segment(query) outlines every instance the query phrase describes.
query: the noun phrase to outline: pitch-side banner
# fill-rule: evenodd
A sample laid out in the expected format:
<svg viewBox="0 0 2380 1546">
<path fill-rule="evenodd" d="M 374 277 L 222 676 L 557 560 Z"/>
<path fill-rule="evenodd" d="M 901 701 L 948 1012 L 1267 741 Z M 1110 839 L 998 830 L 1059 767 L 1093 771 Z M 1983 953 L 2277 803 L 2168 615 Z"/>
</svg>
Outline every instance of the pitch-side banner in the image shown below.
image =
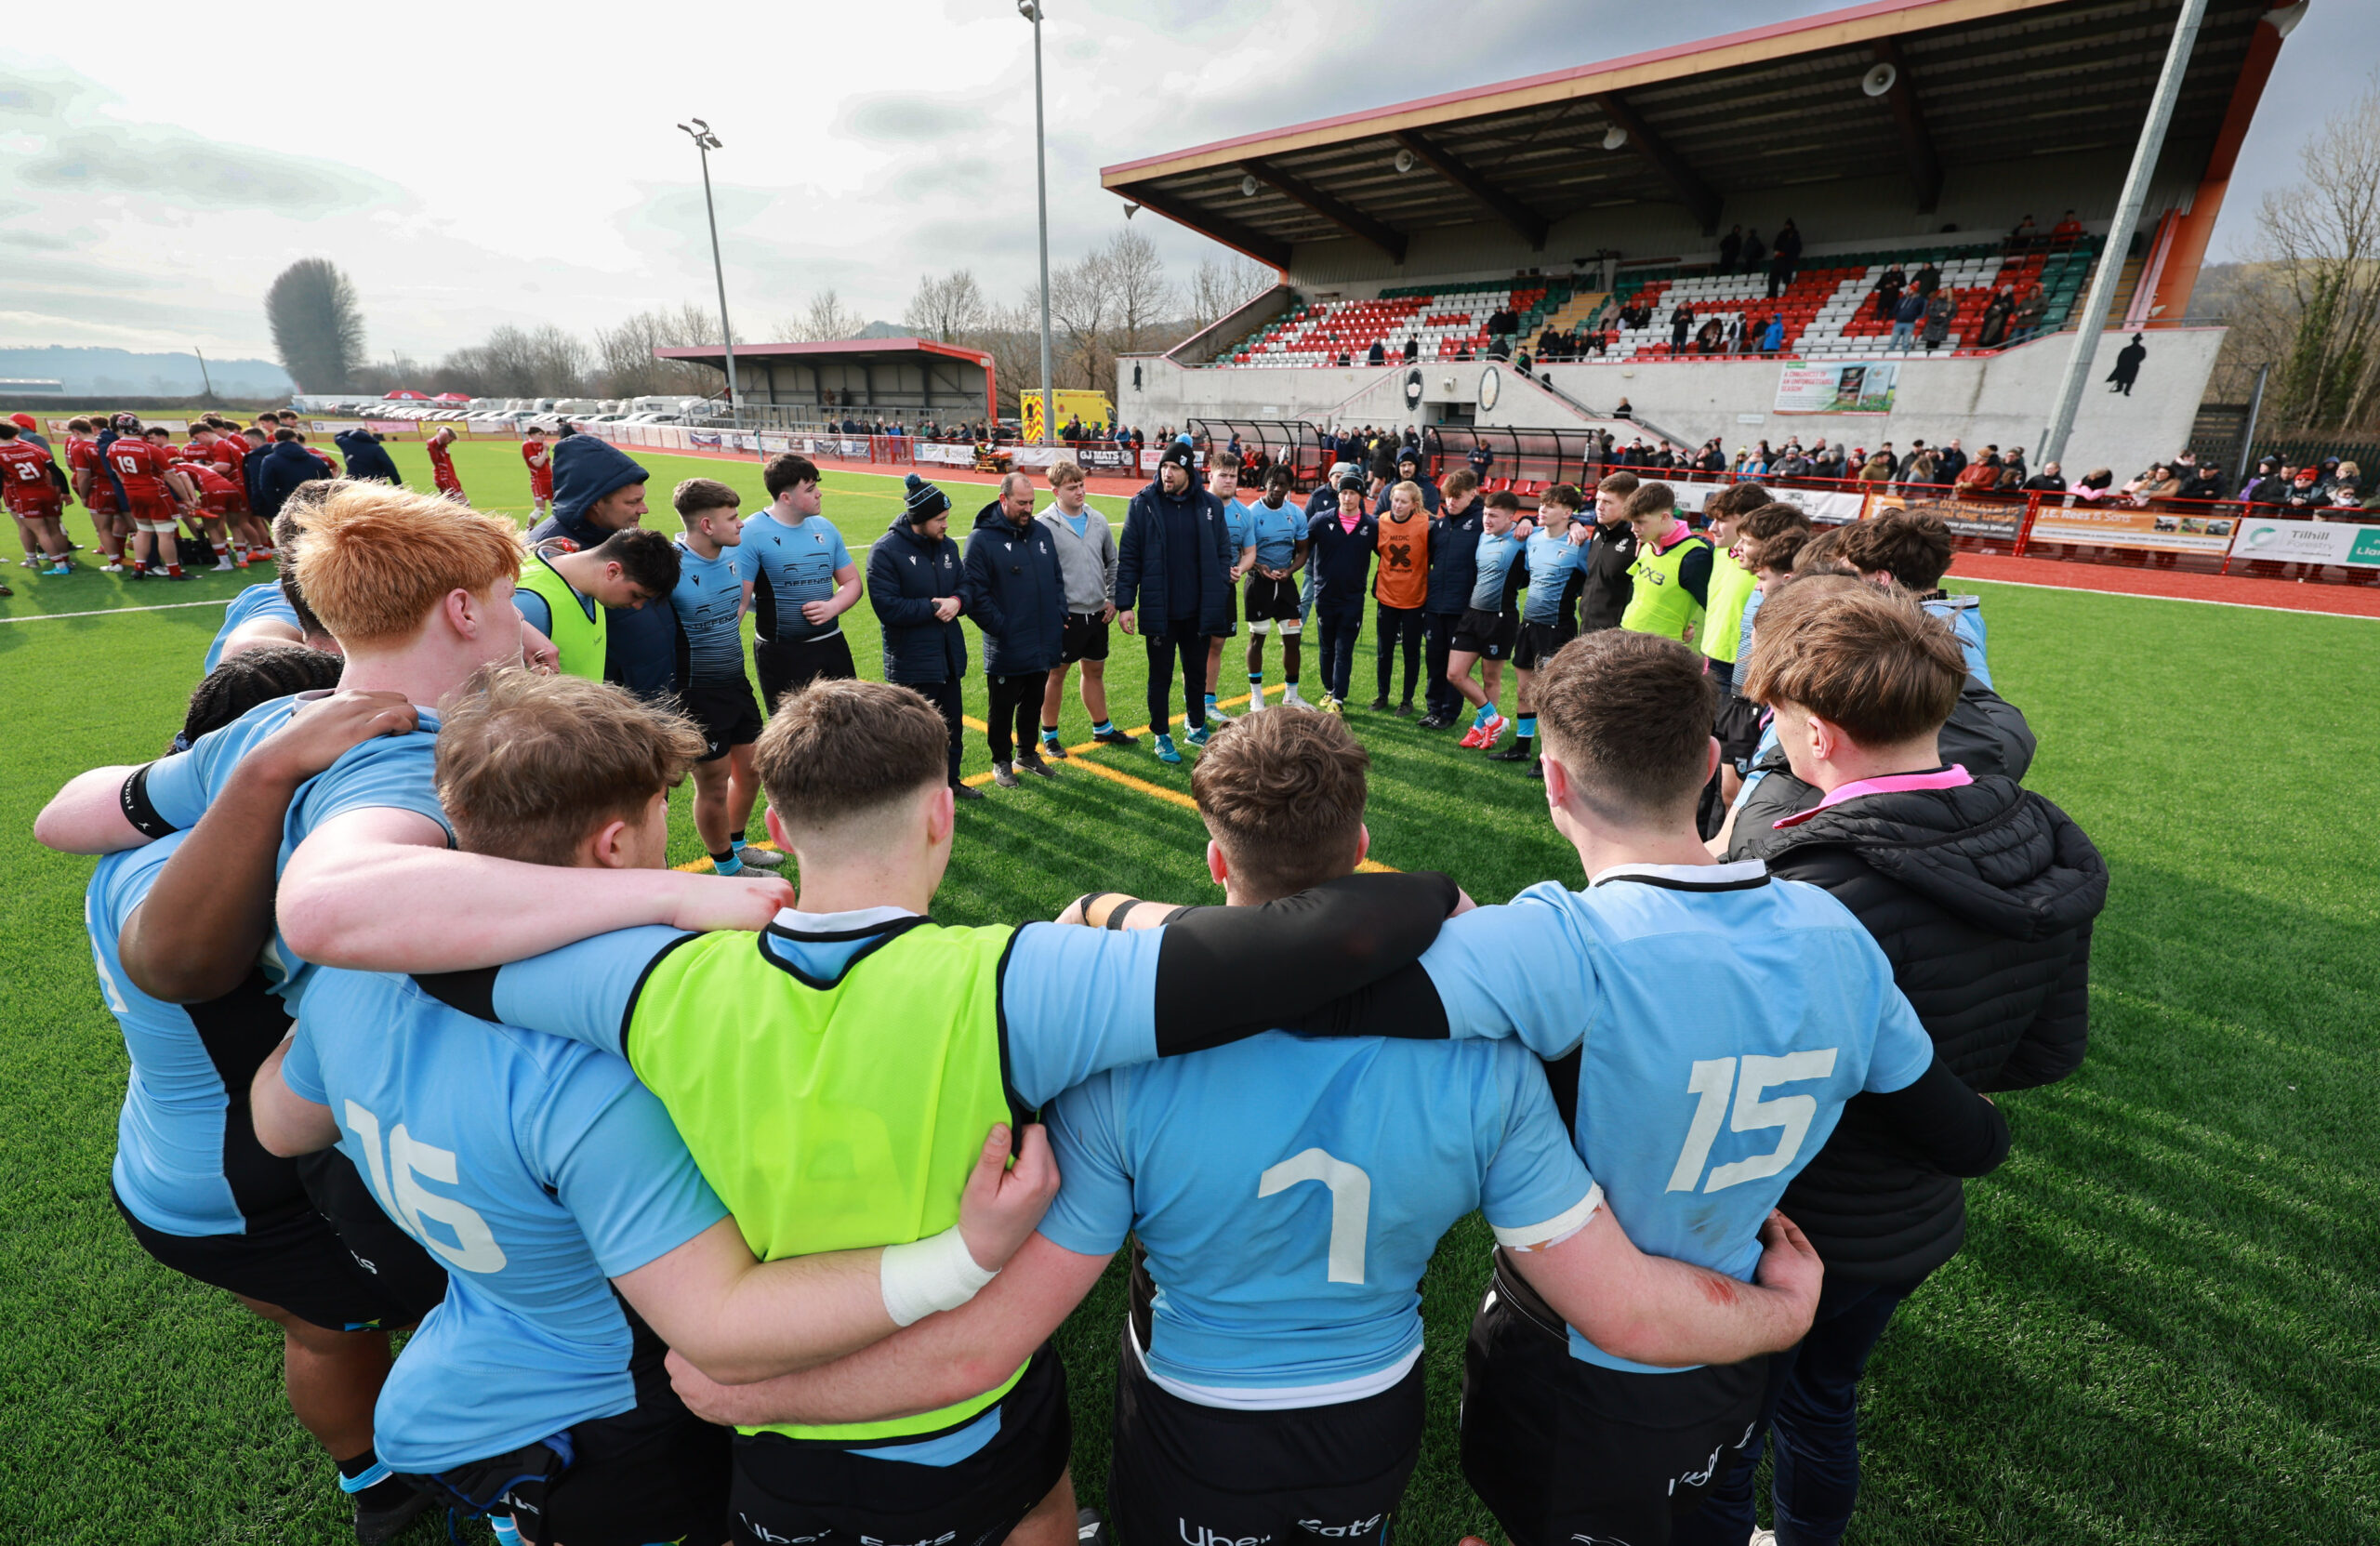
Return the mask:
<svg viewBox="0 0 2380 1546">
<path fill-rule="evenodd" d="M 2229 551 L 2234 559 L 2291 562 L 2353 566 L 2380 567 L 2380 527 L 2346 522 L 2278 519 L 2252 515 L 2241 520 Z"/>
<path fill-rule="evenodd" d="M 1781 414 L 1884 415 L 1892 411 L 1897 387 L 1898 362 L 1869 361 L 1818 364 L 1789 363 L 1782 367 L 1774 410 Z"/>
<path fill-rule="evenodd" d="M 2036 515 L 2031 533 L 2031 541 L 2173 552 L 2225 553 L 2230 550 L 2239 522 L 2235 516 L 2132 508 L 2125 505 L 2061 507 L 2043 504 Z"/>
<path fill-rule="evenodd" d="M 1874 495 L 1868 513 L 1871 518 L 1890 508 L 1929 511 L 1941 517 L 1954 535 L 2015 543 L 2021 531 L 2025 508 L 2022 499 L 2008 503 L 1957 498 Z"/>
<path fill-rule="evenodd" d="M 910 447 L 917 463 L 967 467 L 972 467 L 974 457 L 973 445 L 966 443 L 949 443 L 918 441 Z"/>
<path fill-rule="evenodd" d="M 1817 524 L 1843 524 L 1860 520 L 1865 496 L 1858 494 L 1834 490 L 1814 490 L 1777 487 L 1771 489 L 1772 497 L 1778 502 L 1789 504 L 1802 510 Z M 1699 511 L 1711 497 L 1730 485 L 1705 482 L 1671 482 L 1679 509 Z"/>
</svg>

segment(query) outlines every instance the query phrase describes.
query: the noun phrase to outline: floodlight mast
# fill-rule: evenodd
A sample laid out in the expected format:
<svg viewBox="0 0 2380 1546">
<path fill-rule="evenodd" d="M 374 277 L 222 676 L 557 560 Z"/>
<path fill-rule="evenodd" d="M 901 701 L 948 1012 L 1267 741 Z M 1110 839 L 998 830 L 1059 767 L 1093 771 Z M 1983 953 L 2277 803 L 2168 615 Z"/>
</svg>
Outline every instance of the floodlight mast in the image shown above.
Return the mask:
<svg viewBox="0 0 2380 1546">
<path fill-rule="evenodd" d="M 1039 0 L 1017 0 L 1018 12 L 1033 25 L 1036 93 L 1037 179 L 1038 213 L 1040 305 L 1041 444 L 1051 444 L 1055 436 L 1045 134 L 1044 125 L 1041 37 L 1042 8 Z"/>
<path fill-rule="evenodd" d="M 2037 443 L 2042 463 L 2062 461 L 2084 386 L 2104 337 L 2106 321 L 2164 141 L 2205 7 L 2205 0 L 2182 0 L 2164 61 L 2124 185 L 2077 324 L 2077 332 L 2046 428 Z"/>
<path fill-rule="evenodd" d="M 700 155 L 707 221 L 713 254 L 722 334 L 722 345 L 728 389 L 731 422 L 738 429 L 741 426 L 741 395 L 736 372 L 712 192 L 707 170 L 707 151 L 723 146 L 704 120 L 697 117 L 676 126 L 693 139 Z"/>
</svg>

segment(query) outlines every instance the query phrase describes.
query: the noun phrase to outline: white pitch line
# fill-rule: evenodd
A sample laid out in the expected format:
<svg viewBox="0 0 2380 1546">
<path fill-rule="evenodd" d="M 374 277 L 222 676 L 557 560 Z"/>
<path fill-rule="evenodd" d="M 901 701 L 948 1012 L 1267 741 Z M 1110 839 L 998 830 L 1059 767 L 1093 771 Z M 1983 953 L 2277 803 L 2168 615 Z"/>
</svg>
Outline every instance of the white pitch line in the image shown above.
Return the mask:
<svg viewBox="0 0 2380 1546">
<path fill-rule="evenodd" d="M 2300 616 L 2343 617 L 2367 621 L 2380 621 L 2370 614 L 2332 611 L 2315 608 L 2296 608 L 2207 598 L 2163 596 L 2156 594 L 2004 579 L 1971 574 L 1950 576 L 1971 583 L 1996 585 L 2140 600 L 2152 600 L 2222 606 L 2251 610 L 2265 610 Z"/>
<path fill-rule="evenodd" d="M 0 617 L 0 623 L 17 623 L 40 620 L 112 615 L 126 613 L 139 613 L 206 606 L 227 606 L 232 598 L 147 606 L 123 607 L 59 614 L 30 614 L 17 616 Z"/>
</svg>

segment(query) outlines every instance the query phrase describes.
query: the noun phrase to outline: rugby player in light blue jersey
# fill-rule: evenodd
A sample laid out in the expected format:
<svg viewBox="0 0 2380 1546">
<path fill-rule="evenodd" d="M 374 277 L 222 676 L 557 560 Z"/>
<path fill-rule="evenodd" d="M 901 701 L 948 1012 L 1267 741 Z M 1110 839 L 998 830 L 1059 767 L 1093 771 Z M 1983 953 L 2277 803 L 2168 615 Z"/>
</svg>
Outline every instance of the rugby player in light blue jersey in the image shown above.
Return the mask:
<svg viewBox="0 0 2380 1546">
<path fill-rule="evenodd" d="M 746 829 L 760 788 L 751 753 L 763 721 L 745 666 L 740 622 L 750 602 L 754 586 L 737 571 L 743 524 L 736 490 L 713 479 L 695 478 L 678 483 L 671 501 L 685 528 L 677 541 L 681 563 L 672 602 L 677 620 L 681 703 L 705 738 L 704 755 L 694 765 L 694 821 L 719 875 L 736 875 L 748 864 L 774 870 L 784 862 L 774 850 L 747 847 Z"/>
<path fill-rule="evenodd" d="M 404 1349 L 377 1404 L 377 1449 L 385 1463 L 442 1505 L 507 1517 L 527 1540 L 596 1546 L 726 1539 L 730 1434 L 692 1418 L 670 1392 L 662 1367 L 664 1342 L 725 1378 L 759 1379 L 836 1357 L 972 1295 L 1030 1235 L 1056 1184 L 1045 1144 L 1029 1137 L 1013 1174 L 1006 1122 L 983 1141 L 955 1228 L 972 1270 L 949 1286 L 938 1262 L 920 1275 L 914 1249 L 838 1251 L 759 1266 L 662 1107 L 620 1057 L 511 1025 L 491 1027 L 429 997 L 405 977 L 332 970 L 319 972 L 294 1037 L 254 1081 L 257 1135 L 277 1155 L 340 1148 L 368 1177 L 381 1209 L 447 1264 L 453 1287 Z M 472 850 L 594 869 L 666 865 L 668 790 L 702 749 L 694 727 L 609 686 L 508 669 L 491 672 L 456 702 L 439 744 L 439 782 L 460 839 Z"/>
<path fill-rule="evenodd" d="M 1028 1354 L 1076 1306 L 1130 1233 L 1140 1242 L 1120 1356 L 1109 1502 L 1126 1541 L 1382 1540 L 1420 1450 L 1424 1414 L 1419 1284 L 1442 1235 L 1475 1208 L 1549 1301 L 1636 1358 L 1738 1360 L 1791 1345 L 1806 1327 L 1820 1275 L 1805 1242 L 1780 1222 L 1758 1288 L 1638 1254 L 1611 1219 L 1555 1110 L 1538 1061 L 1519 1041 L 1315 1039 L 1276 1031 L 1227 1047 L 1097 1075 L 1059 1097 L 1048 1117 L 1064 1183 L 1036 1240 L 976 1305 L 824 1369 L 733 1391 L 682 1373 L 697 1410 L 743 1421 L 797 1413 L 854 1416 L 932 1402 L 1012 1353 Z M 1309 708 L 1272 710 L 1216 737 L 1192 776 L 1209 832 L 1208 866 L 1235 906 L 1254 906 L 1351 873 L 1365 855 L 1366 755 L 1342 720 Z"/>
<path fill-rule="evenodd" d="M 753 657 L 766 710 L 773 714 L 784 696 L 820 678 L 850 679 L 857 675 L 840 617 L 862 597 L 860 575 L 839 530 L 823 517 L 820 475 L 813 462 L 796 453 L 781 453 L 763 464 L 763 482 L 773 503 L 747 522 L 736 553 L 736 573 L 750 588 L 755 622 Z"/>
<path fill-rule="evenodd" d="M 1544 1059 L 1580 1152 L 1620 1222 L 1642 1248 L 1746 1281 L 1761 1259 L 1763 1228 L 1789 1183 L 1831 1133 L 1846 1102 L 1862 1098 L 1910 1150 L 1950 1176 L 1982 1175 L 2005 1156 L 2008 1130 L 1994 1107 L 1941 1064 L 1874 940 L 1848 909 L 1815 885 L 1771 879 L 1758 861 L 1720 865 L 1699 840 L 1695 809 L 1716 760 L 1712 690 L 1699 654 L 1675 641 L 1614 628 L 1572 642 L 1539 674 L 1547 802 L 1555 826 L 1578 849 L 1589 883 L 1581 892 L 1551 881 L 1450 920 L 1415 970 L 1378 985 L 1352 1025 L 1416 1036 L 1514 1037 Z M 1713 1471 L 1762 1432 L 1778 1367 L 1772 1360 L 1665 1370 L 1543 1301 L 1506 1255 L 1472 1330 L 1463 1419 L 1464 1472 L 1516 1546 L 1608 1539 L 1655 1546 L 1696 1509 Z"/>
<path fill-rule="evenodd" d="M 1502 666 L 1516 643 L 1521 621 L 1516 601 L 1527 580 L 1524 538 L 1515 529 L 1519 515 L 1518 498 L 1507 489 L 1486 496 L 1482 528 L 1474 546 L 1475 580 L 1450 645 L 1446 678 L 1474 708 L 1473 725 L 1459 743 L 1461 747 L 1483 750 L 1494 747 L 1510 722 L 1497 708 Z M 1480 666 L 1484 681 L 1475 682 L 1471 676 L 1474 665 Z M 1467 469 L 1453 476 L 1468 479 Z"/>
<path fill-rule="evenodd" d="M 1572 525 L 1584 499 L 1573 484 L 1556 484 L 1540 495 L 1537 531 L 1525 543 L 1527 586 L 1522 600 L 1519 631 L 1513 656 L 1518 680 L 1515 739 L 1511 748 L 1488 754 L 1489 761 L 1531 761 L 1530 776 L 1541 777 L 1541 769 L 1533 760 L 1537 723 L 1533 679 L 1560 649 L 1578 634 L 1577 602 L 1585 584 L 1586 541 L 1592 534 L 1592 527 Z"/>
<path fill-rule="evenodd" d="M 1232 561 L 1227 572 L 1227 584 L 1236 588 L 1256 566 L 1254 519 L 1250 506 L 1239 498 L 1239 479 L 1243 461 L 1236 451 L 1216 451 L 1209 459 L 1207 473 L 1208 492 L 1220 501 L 1223 513 Z M 1207 723 L 1213 728 L 1230 722 L 1233 717 L 1216 707 L 1225 639 L 1237 633 L 1239 606 L 1234 603 L 1226 633 L 1210 637 L 1203 704 Z M 1250 709 L 1262 707 L 1261 693 L 1251 688 Z"/>
<path fill-rule="evenodd" d="M 691 927 L 760 927 L 791 891 L 774 877 L 716 878 L 667 871 L 590 874 L 576 880 L 566 906 L 554 905 L 550 874 L 536 865 L 455 852 L 432 786 L 435 706 L 483 664 L 518 661 L 533 646 L 512 597 L 522 561 L 518 530 L 507 520 L 377 482 L 339 482 L 301 512 L 296 573 L 306 601 L 344 651 L 343 689 L 394 692 L 417 710 L 415 733 L 365 742 L 297 792 L 284 815 L 266 818 L 279 889 L 265 895 L 282 933 L 267 947 L 294 1007 L 308 964 L 365 964 L 376 947 L 409 951 L 453 945 L 442 963 L 492 965 L 580 938 L 578 931 L 670 922 Z M 289 716 L 295 701 L 283 698 L 197 740 L 188 756 L 152 764 L 98 768 L 70 780 L 35 820 L 36 839 L 63 852 L 107 853 L 196 827 L 159 878 L 181 898 L 145 954 L 160 979 L 192 971 L 231 974 L 211 991 L 171 989 L 160 997 L 206 998 L 244 977 L 254 957 L 231 945 L 237 909 L 217 905 L 222 849 L 249 852 L 254 813 L 205 823 L 249 751 Z"/>
<path fill-rule="evenodd" d="M 337 1463 L 362 1542 L 387 1540 L 425 1505 L 381 1466 L 374 1447 L 373 1405 L 390 1368 L 389 1333 L 416 1322 L 443 1294 L 444 1273 L 377 1215 L 341 1207 L 361 1186 L 343 1156 L 295 1164 L 259 1147 L 248 1114 L 253 1074 L 287 1034 L 291 1020 L 255 958 L 270 925 L 271 847 L 260 854 L 261 879 L 223 875 L 205 905 L 229 911 L 247 931 L 236 977 L 188 1002 L 169 1002 L 147 991 L 125 962 L 173 898 L 154 896 L 158 878 L 188 833 L 102 858 L 86 890 L 85 914 L 103 1000 L 120 1025 L 131 1066 L 111 1174 L 111 1194 L 139 1246 L 163 1265 L 228 1293 L 282 1328 L 285 1390 L 295 1416 Z M 294 789 L 360 741 L 409 729 L 413 711 L 394 694 L 334 694 L 291 719 L 259 747 L 248 769 L 255 799 L 270 813 L 285 807 Z M 186 745 L 262 702 L 335 684 L 341 666 L 335 656 L 285 641 L 245 649 L 199 686 L 176 745 Z"/>
<path fill-rule="evenodd" d="M 1309 517 L 1289 498 L 1293 480 L 1289 468 L 1277 462 L 1265 470 L 1263 498 L 1248 509 L 1248 541 L 1254 550 L 1254 566 L 1247 584 L 1244 606 L 1250 635 L 1246 661 L 1250 689 L 1250 711 L 1263 708 L 1263 646 L 1266 634 L 1277 628 L 1281 636 L 1285 706 L 1303 703 L 1300 691 L 1302 617 L 1298 575 L 1307 561 Z"/>
</svg>

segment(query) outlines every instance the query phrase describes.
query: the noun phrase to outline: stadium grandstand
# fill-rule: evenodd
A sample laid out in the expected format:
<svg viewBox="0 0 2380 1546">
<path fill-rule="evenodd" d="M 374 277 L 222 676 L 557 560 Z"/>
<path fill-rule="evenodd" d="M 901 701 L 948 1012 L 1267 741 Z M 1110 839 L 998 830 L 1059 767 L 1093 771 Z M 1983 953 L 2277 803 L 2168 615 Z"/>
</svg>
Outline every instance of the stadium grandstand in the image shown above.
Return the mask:
<svg viewBox="0 0 2380 1546">
<path fill-rule="evenodd" d="M 1105 189 L 1277 269 L 1281 283 L 1170 351 L 1119 361 L 1117 403 L 1122 422 L 1270 426 L 1291 443 L 1355 424 L 1510 430 L 1614 430 L 1691 445 L 1791 430 L 1855 445 L 1950 437 L 2037 445 L 2074 339 L 2067 329 L 2102 260 L 2123 268 L 2065 461 L 2122 466 L 2187 441 L 2223 331 L 2190 315 L 2190 297 L 2229 175 L 2290 18 L 2268 0 L 2216 0 L 2202 21 L 2134 243 L 2111 258 L 2102 249 L 2180 7 L 2176 0 L 1884 0 L 1706 41 L 1242 136 L 1104 168 Z M 1868 363 L 1865 400 L 1812 396 L 1811 368 Z M 2146 333 L 2149 358 L 2131 393 L 2096 386 L 2133 333 Z M 1910 294 L 1928 304 L 1897 338 L 1894 305 Z"/>
</svg>

